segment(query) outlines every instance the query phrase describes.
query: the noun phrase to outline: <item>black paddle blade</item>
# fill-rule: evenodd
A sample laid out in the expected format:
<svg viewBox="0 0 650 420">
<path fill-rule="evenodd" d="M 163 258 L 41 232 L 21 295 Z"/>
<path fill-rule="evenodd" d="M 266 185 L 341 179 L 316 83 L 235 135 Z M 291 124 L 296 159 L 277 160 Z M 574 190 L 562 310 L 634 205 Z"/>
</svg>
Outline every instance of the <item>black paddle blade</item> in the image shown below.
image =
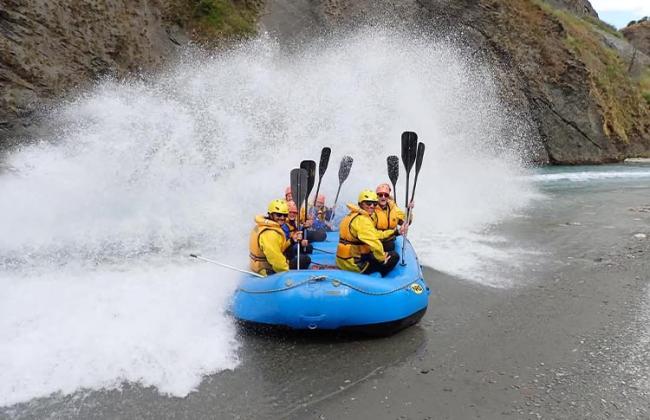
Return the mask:
<svg viewBox="0 0 650 420">
<path fill-rule="evenodd" d="M 308 174 L 306 170 L 300 168 L 296 168 L 291 170 L 290 177 L 290 182 L 292 193 L 293 198 L 296 205 L 300 210 L 301 205 L 305 200 L 307 193 Z"/>
<path fill-rule="evenodd" d="M 305 170 L 307 173 L 307 197 L 311 192 L 315 183 L 316 169 L 316 165 L 315 161 L 311 160 L 305 160 L 300 163 L 300 168 Z"/>
<path fill-rule="evenodd" d="M 417 147 L 416 165 L 415 163 L 416 169 L 415 168 L 416 173 L 416 179 L 422 165 L 423 158 L 425 150 L 425 144 L 420 142 Z"/>
<path fill-rule="evenodd" d="M 321 152 L 321 153 L 318 171 L 319 169 L 319 177 L 322 178 L 327 169 L 331 153 L 331 148 L 327 147 L 324 147 Z"/>
<path fill-rule="evenodd" d="M 402 133 L 401 141 L 402 139 L 402 152 L 401 157 L 407 173 L 411 170 L 416 159 L 416 155 L 417 141 L 418 138 L 415 132 L 406 131 Z"/>
<path fill-rule="evenodd" d="M 338 175 L 339 179 L 339 183 L 341 184 L 346 180 L 349 175 L 353 162 L 353 158 L 349 156 L 344 156 L 341 161 Z"/>
<path fill-rule="evenodd" d="M 425 147 L 424 143 L 419 143 L 417 149 L 416 166 L 415 173 L 415 177 L 412 194 L 410 200 L 412 201 L 413 200 L 416 189 L 418 178 L 419 173 L 422 165 L 424 153 L 425 151 Z M 410 210 L 406 213 L 410 214 Z"/>
<path fill-rule="evenodd" d="M 394 156 L 388 156 L 387 159 L 388 176 L 392 184 L 395 185 L 399 177 L 399 157 L 392 155 Z"/>
</svg>

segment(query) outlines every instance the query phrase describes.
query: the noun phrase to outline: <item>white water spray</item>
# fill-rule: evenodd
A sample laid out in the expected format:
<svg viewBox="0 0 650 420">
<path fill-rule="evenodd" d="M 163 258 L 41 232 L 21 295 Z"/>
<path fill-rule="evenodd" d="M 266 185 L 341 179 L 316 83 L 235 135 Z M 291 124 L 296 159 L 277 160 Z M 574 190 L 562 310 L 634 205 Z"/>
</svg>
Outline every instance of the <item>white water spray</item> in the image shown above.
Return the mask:
<svg viewBox="0 0 650 420">
<path fill-rule="evenodd" d="M 201 376 L 237 366 L 237 344 L 232 324 L 224 313 L 237 276 L 188 260 L 187 253 L 196 252 L 246 267 L 248 235 L 254 214 L 263 212 L 268 201 L 281 196 L 288 181 L 288 171 L 305 158 L 317 159 L 322 146 L 332 146 L 333 156 L 322 189 L 331 201 L 337 186 L 336 171 L 341 155 L 350 154 L 356 159 L 340 201 L 353 201 L 358 191 L 386 181 L 386 156 L 400 153 L 400 133 L 405 130 L 416 131 L 428 147 L 416 196 L 416 220 L 411 233 L 424 264 L 476 281 L 502 286 L 489 267 L 510 262 L 514 255 L 491 246 L 484 229 L 511 216 L 531 200 L 530 180 L 523 177 L 522 150 L 513 150 L 512 144 L 526 144 L 526 124 L 510 116 L 500 102 L 488 68 L 469 62 L 452 44 L 376 29 L 312 45 L 297 53 L 286 54 L 272 41 L 262 38 L 229 52 L 208 57 L 189 53 L 176 67 L 153 80 L 126 82 L 105 81 L 90 93 L 60 107 L 51 117 L 58 129 L 45 141 L 10 154 L 7 164 L 11 169 L 0 176 L 0 406 L 58 392 L 70 393 L 79 388 L 118 387 L 122 381 L 140 382 L 174 395 L 185 395 L 199 384 Z M 398 193 L 404 194 L 403 169 Z"/>
</svg>

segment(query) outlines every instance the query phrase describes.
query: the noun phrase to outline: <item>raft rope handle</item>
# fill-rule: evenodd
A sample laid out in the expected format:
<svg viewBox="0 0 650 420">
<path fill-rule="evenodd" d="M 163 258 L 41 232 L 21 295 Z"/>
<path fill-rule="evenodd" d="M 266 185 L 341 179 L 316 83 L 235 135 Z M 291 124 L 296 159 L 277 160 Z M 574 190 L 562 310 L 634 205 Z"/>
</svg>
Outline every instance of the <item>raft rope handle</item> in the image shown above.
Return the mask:
<svg viewBox="0 0 650 420">
<path fill-rule="evenodd" d="M 330 278 L 326 276 L 313 276 L 302 282 L 286 286 L 287 287 L 281 288 L 261 291 L 247 290 L 242 288 L 238 288 L 238 291 L 251 294 L 265 294 L 286 291 L 306 284 L 326 280 Z M 385 292 L 375 292 L 367 291 L 341 280 L 332 277 L 332 283 L 338 283 L 338 285 L 344 285 L 351 289 L 367 295 L 378 296 L 386 295 L 411 287 L 409 286 L 415 282 L 411 281 L 406 284 Z M 422 278 L 417 280 L 423 280 Z"/>
</svg>

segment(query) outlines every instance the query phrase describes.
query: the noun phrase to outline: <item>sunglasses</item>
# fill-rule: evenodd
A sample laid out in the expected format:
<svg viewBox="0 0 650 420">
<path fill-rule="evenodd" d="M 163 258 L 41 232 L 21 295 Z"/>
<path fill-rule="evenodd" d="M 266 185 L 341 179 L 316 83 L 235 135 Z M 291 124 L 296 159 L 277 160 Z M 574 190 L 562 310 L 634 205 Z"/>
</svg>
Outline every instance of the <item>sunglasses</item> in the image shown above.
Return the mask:
<svg viewBox="0 0 650 420">
<path fill-rule="evenodd" d="M 286 218 L 287 216 L 287 214 L 277 213 L 272 213 L 273 216 L 277 218 Z"/>
<path fill-rule="evenodd" d="M 364 205 L 373 207 L 377 205 L 379 203 L 372 201 L 363 201 L 362 204 L 364 204 Z"/>
<path fill-rule="evenodd" d="M 386 193 L 377 193 L 377 196 L 383 198 L 389 198 L 390 196 L 390 194 Z"/>
</svg>

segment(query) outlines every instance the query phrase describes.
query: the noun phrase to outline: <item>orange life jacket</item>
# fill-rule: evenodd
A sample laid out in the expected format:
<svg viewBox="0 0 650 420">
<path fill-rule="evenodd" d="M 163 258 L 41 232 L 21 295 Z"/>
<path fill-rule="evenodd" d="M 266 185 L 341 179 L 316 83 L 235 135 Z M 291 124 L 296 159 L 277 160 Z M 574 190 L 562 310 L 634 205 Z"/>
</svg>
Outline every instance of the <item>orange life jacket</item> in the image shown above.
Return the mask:
<svg viewBox="0 0 650 420">
<path fill-rule="evenodd" d="M 404 221 L 405 215 L 403 211 L 390 199 L 387 204 L 387 208 L 383 209 L 379 206 L 375 207 L 375 212 L 371 215 L 376 227 L 382 234 L 382 242 L 390 241 L 395 239 L 396 234 L 395 230 L 400 223 Z"/>
</svg>

